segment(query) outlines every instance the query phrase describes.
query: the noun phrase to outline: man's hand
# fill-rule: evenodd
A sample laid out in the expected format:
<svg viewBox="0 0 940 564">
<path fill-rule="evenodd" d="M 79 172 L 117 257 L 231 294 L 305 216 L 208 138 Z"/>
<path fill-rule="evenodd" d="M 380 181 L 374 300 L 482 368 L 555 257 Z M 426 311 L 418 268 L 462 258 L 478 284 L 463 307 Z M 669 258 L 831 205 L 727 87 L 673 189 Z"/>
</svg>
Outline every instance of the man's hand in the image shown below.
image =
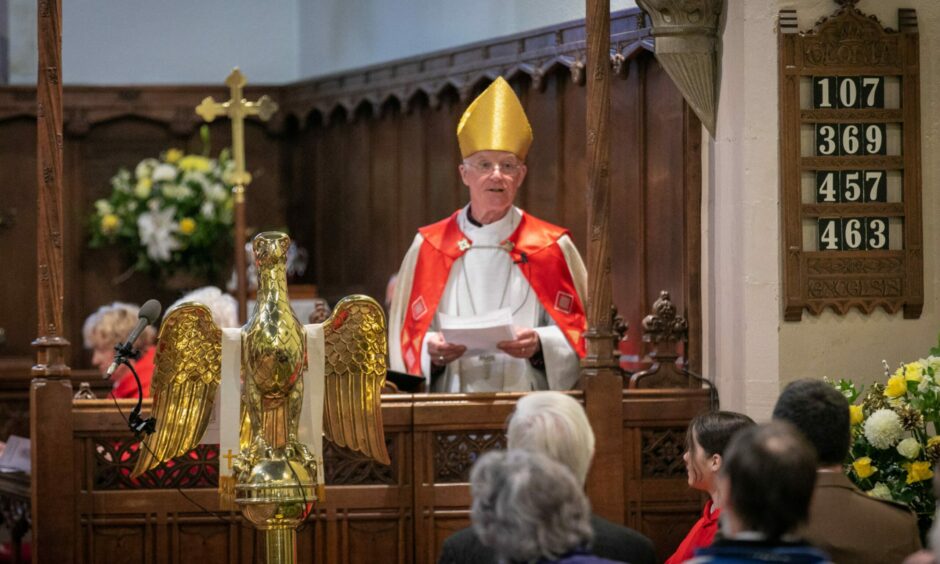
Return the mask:
<svg viewBox="0 0 940 564">
<path fill-rule="evenodd" d="M 529 359 L 541 349 L 540 339 L 537 332 L 534 329 L 528 328 L 518 330 L 515 340 L 503 341 L 497 344 L 498 348 L 504 352 L 516 358 Z"/>
<path fill-rule="evenodd" d="M 452 362 L 462 356 L 467 350 L 465 346 L 445 342 L 441 333 L 434 333 L 430 335 L 428 342 L 428 351 L 433 365 L 440 366 L 444 366 Z"/>
</svg>

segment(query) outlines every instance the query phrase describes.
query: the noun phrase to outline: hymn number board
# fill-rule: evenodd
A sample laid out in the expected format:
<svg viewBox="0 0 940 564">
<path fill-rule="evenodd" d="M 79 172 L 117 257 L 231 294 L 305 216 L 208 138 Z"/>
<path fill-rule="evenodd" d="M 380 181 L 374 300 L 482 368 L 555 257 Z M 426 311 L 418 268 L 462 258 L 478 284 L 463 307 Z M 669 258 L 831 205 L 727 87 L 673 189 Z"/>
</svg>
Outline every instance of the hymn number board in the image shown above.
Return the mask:
<svg viewBox="0 0 940 564">
<path fill-rule="evenodd" d="M 812 77 L 814 109 L 847 109 L 884 108 L 885 92 L 885 76 L 823 76 Z M 887 151 L 887 129 L 885 123 L 815 123 L 815 154 L 824 156 L 885 155 Z M 841 203 L 886 202 L 887 193 L 886 186 L 887 170 L 821 170 L 815 172 L 815 194 L 817 203 Z M 852 217 L 848 218 L 819 218 L 818 223 L 818 249 L 822 251 L 884 249 L 888 248 L 888 217 Z"/>
<path fill-rule="evenodd" d="M 819 21 L 811 32 L 798 32 L 796 10 L 781 10 L 779 42 L 780 54 L 781 204 L 783 218 L 785 319 L 799 320 L 804 309 L 818 315 L 828 306 L 842 315 L 854 307 L 868 313 L 878 306 L 892 313 L 903 308 L 906 317 L 919 317 L 923 301 L 920 177 L 918 37 L 914 10 L 901 10 L 899 31 L 890 30 L 855 8 L 855 0 L 835 0 L 842 6 L 831 16 Z"/>
</svg>

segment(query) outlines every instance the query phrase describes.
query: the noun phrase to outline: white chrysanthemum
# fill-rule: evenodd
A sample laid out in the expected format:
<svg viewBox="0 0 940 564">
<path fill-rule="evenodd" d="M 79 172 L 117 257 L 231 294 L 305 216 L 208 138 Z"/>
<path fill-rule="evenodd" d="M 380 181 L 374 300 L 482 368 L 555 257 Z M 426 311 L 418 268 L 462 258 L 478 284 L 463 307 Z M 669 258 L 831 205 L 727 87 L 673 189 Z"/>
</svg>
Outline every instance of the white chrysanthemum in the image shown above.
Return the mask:
<svg viewBox="0 0 940 564">
<path fill-rule="evenodd" d="M 892 409 L 883 408 L 872 413 L 864 423 L 864 434 L 867 439 L 875 448 L 886 449 L 895 445 L 901 438 L 903 434 L 903 430 L 900 418 Z"/>
<path fill-rule="evenodd" d="M 154 167 L 152 174 L 152 180 L 156 182 L 173 180 L 176 178 L 178 170 L 175 166 L 163 163 L 161 163 Z"/>
<path fill-rule="evenodd" d="M 169 199 L 180 200 L 188 198 L 193 195 L 192 189 L 185 185 L 167 184 L 161 188 L 164 197 Z"/>
<path fill-rule="evenodd" d="M 145 158 L 135 167 L 135 175 L 138 179 L 150 177 L 155 167 L 156 167 L 160 164 L 158 160 L 153 158 Z"/>
<path fill-rule="evenodd" d="M 193 182 L 197 184 L 202 187 L 208 184 L 209 180 L 205 173 L 201 171 L 197 171 L 187 171 L 183 173 L 182 181 L 185 183 Z"/>
<path fill-rule="evenodd" d="M 935 373 L 940 372 L 940 357 L 930 355 L 927 359 L 925 359 L 926 363 L 929 367 L 933 368 Z"/>
<path fill-rule="evenodd" d="M 223 184 L 215 182 L 209 185 L 205 188 L 206 197 L 213 202 L 222 202 L 228 197 L 229 191 Z"/>
<path fill-rule="evenodd" d="M 927 392 L 930 387 L 935 387 L 936 383 L 934 377 L 925 371 L 920 382 L 918 382 L 918 391 L 922 393 Z"/>
<path fill-rule="evenodd" d="M 115 175 L 111 180 L 111 185 L 114 190 L 118 192 L 127 193 L 131 191 L 131 186 L 128 178 L 123 178 L 119 175 Z"/>
<path fill-rule="evenodd" d="M 114 212 L 112 205 L 108 201 L 104 199 L 98 199 L 95 203 L 96 212 L 100 215 L 104 215 L 111 214 Z"/>
<path fill-rule="evenodd" d="M 215 204 L 212 202 L 207 200 L 202 203 L 200 207 L 200 212 L 202 216 L 210 220 L 215 218 Z"/>
<path fill-rule="evenodd" d="M 172 251 L 181 248 L 179 241 L 174 236 L 180 227 L 174 219 L 176 210 L 173 206 L 163 210 L 156 210 L 144 213 L 140 215 L 137 222 L 141 241 L 147 248 L 147 253 L 150 258 L 156 261 L 166 262 L 170 260 Z"/>
<path fill-rule="evenodd" d="M 921 453 L 921 445 L 916 438 L 910 437 L 903 440 L 897 445 L 896 450 L 903 456 L 908 459 L 914 459 Z"/>
<path fill-rule="evenodd" d="M 870 496 L 876 498 L 885 500 L 889 500 L 889 501 L 893 499 L 889 488 L 882 482 L 878 482 L 872 489 L 865 492 Z"/>
</svg>

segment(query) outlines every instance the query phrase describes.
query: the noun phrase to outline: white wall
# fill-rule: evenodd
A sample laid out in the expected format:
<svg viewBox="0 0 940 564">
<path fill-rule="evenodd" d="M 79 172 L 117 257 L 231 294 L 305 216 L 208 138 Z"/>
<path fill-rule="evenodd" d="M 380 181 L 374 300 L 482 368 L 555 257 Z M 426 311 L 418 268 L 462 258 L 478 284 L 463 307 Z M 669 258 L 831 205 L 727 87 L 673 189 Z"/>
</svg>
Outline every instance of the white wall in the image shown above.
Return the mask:
<svg viewBox="0 0 940 564">
<path fill-rule="evenodd" d="M 406 0 L 392 2 L 377 0 L 348 0 L 329 2 L 313 2 L 301 0 L 299 17 L 302 27 L 300 38 L 300 75 L 305 77 L 328 74 L 506 35 L 585 17 L 585 2 L 581 0 Z M 611 0 L 611 10 L 618 10 L 636 6 L 633 0 Z"/>
<path fill-rule="evenodd" d="M 164 0 L 156 3 L 142 0 L 63 0 L 63 79 L 69 84 L 170 84 L 221 82 L 233 66 L 240 66 L 251 83 L 282 83 L 369 65 L 585 17 L 583 0 L 472 0 L 404 0 L 392 2 L 380 0 L 197 0 Z M 36 77 L 36 0 L 8 0 L 10 19 L 10 83 L 34 85 Z M 613 10 L 636 6 L 632 0 L 611 0 Z"/>
<path fill-rule="evenodd" d="M 880 18 L 883 24 L 896 29 L 898 7 L 917 8 L 921 46 L 921 96 L 923 177 L 925 306 L 921 319 L 909 320 L 879 311 L 870 317 L 855 312 L 843 317 L 827 312 L 817 318 L 805 313 L 801 322 L 782 321 L 777 96 L 776 18 L 780 8 L 797 8 L 800 29 L 809 29 L 818 18 L 834 11 L 836 4 L 828 0 L 729 0 L 722 38 L 721 75 L 716 139 L 707 143 L 704 160 L 706 184 L 703 202 L 705 280 L 706 374 L 717 378 L 725 408 L 740 410 L 760 419 L 768 417 L 781 387 L 798 377 L 847 377 L 867 383 L 882 378 L 880 359 L 887 359 L 892 364 L 921 357 L 936 341 L 940 325 L 938 306 L 940 230 L 940 199 L 937 194 L 940 168 L 940 2 L 908 0 L 861 0 L 857 7 Z"/>
<path fill-rule="evenodd" d="M 64 0 L 63 5 L 63 81 L 70 84 L 176 84 L 221 82 L 234 66 L 239 66 L 251 83 L 279 83 L 296 80 L 299 43 L 298 0 L 279 0 L 272 2 L 252 0 L 163 0 L 156 2 L 141 0 Z M 9 0 L 11 19 L 11 84 L 36 84 L 36 0 Z"/>
</svg>

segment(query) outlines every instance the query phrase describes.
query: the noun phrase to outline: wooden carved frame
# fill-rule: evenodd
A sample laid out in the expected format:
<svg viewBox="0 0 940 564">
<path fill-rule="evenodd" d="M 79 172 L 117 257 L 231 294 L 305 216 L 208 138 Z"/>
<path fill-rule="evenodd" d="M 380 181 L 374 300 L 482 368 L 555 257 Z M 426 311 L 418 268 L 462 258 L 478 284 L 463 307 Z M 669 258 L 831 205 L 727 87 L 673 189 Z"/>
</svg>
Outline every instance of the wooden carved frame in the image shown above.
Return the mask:
<svg viewBox="0 0 940 564">
<path fill-rule="evenodd" d="M 798 32 L 796 10 L 781 10 L 778 37 L 779 65 L 780 180 L 782 218 L 784 319 L 798 322 L 804 309 L 817 316 L 828 306 L 842 316 L 854 307 L 867 314 L 879 307 L 892 314 L 902 309 L 905 318 L 919 318 L 924 302 L 919 79 L 919 38 L 915 10 L 899 9 L 899 31 L 883 27 L 876 17 L 863 14 L 854 5 L 858 0 L 837 0 L 842 5 L 833 15 L 819 20 L 811 31 Z M 903 250 L 828 251 L 805 251 L 803 241 L 803 219 L 817 219 L 825 213 L 849 218 L 876 215 L 903 219 Z M 864 169 L 868 167 L 902 172 L 902 202 L 830 203 L 802 203 L 802 175 L 804 171 Z M 871 75 L 900 77 L 900 109 L 800 109 L 801 78 L 815 76 L 856 76 Z M 801 125 L 820 123 L 865 123 L 901 124 L 901 156 L 803 156 L 801 152 Z"/>
</svg>

